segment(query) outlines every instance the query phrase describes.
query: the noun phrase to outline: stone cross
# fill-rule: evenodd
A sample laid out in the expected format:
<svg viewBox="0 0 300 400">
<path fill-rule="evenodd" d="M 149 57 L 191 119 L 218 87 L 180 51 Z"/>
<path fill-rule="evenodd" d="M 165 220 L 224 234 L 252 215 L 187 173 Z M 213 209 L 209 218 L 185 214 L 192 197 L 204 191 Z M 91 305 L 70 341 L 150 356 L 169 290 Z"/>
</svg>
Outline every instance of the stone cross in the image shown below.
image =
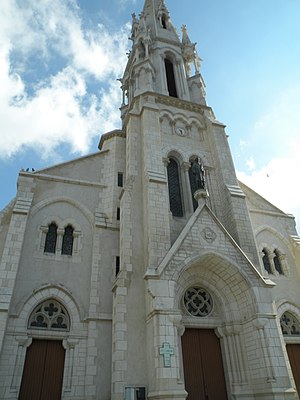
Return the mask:
<svg viewBox="0 0 300 400">
<path fill-rule="evenodd" d="M 174 355 L 174 348 L 170 346 L 170 344 L 166 342 L 165 341 L 159 349 L 159 354 L 163 356 L 164 363 L 164 367 L 171 367 L 171 355 Z"/>
</svg>

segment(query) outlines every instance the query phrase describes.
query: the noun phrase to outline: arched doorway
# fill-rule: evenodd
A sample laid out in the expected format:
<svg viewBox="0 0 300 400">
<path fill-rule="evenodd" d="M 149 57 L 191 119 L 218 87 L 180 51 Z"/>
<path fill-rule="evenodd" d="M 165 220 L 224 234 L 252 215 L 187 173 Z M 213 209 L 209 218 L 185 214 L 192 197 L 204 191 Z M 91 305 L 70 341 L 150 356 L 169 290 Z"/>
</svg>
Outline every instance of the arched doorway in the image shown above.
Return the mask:
<svg viewBox="0 0 300 400">
<path fill-rule="evenodd" d="M 280 323 L 282 332 L 286 342 L 286 348 L 290 364 L 298 395 L 300 395 L 300 342 L 300 324 L 297 317 L 291 312 L 287 311 L 283 313 L 280 319 Z M 288 341 L 291 340 L 291 342 Z"/>
<path fill-rule="evenodd" d="M 19 395 L 19 400 L 60 400 L 61 396 L 63 380 L 65 359 L 65 350 L 62 344 L 62 340 L 55 340 L 60 336 L 59 332 L 69 331 L 70 327 L 70 319 L 67 311 L 59 302 L 54 299 L 49 299 L 39 304 L 33 311 L 30 316 L 28 322 L 28 329 L 39 332 L 32 341 L 31 345 L 27 348 L 22 378 Z M 41 331 L 54 331 L 58 333 L 53 336 L 53 340 L 40 338 Z"/>
<path fill-rule="evenodd" d="M 205 288 L 197 285 L 192 285 L 185 292 L 182 301 L 183 308 L 187 314 L 198 320 L 201 326 L 186 328 L 181 339 L 182 354 L 185 384 L 185 388 L 188 393 L 187 400 L 227 400 L 227 394 L 224 371 L 220 342 L 213 329 L 209 328 L 203 330 L 203 324 L 199 321 L 213 314 L 214 304 L 214 299 L 210 292 Z"/>
</svg>

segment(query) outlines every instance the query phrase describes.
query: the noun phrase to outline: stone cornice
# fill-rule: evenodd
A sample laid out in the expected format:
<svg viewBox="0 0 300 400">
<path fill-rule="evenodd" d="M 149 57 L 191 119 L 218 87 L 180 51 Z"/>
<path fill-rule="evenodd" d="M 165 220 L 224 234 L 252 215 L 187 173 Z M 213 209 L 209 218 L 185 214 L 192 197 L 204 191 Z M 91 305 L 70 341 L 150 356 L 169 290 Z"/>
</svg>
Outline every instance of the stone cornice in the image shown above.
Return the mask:
<svg viewBox="0 0 300 400">
<path fill-rule="evenodd" d="M 172 106 L 186 110 L 199 113 L 203 115 L 204 115 L 204 111 L 207 111 L 212 112 L 212 110 L 210 107 L 198 104 L 197 104 L 184 100 L 174 97 L 162 95 L 156 95 L 156 102 L 160 104 L 164 104 L 170 106 Z"/>
<path fill-rule="evenodd" d="M 121 130 L 113 130 L 113 131 L 103 134 L 100 139 L 98 147 L 100 151 L 103 145 L 104 141 L 108 140 L 114 137 L 120 137 L 125 138 L 126 136 L 126 135 L 125 131 Z"/>
<path fill-rule="evenodd" d="M 279 212 L 274 211 L 258 209 L 253 208 L 249 207 L 248 208 L 249 212 L 252 213 L 262 214 L 264 215 L 275 216 L 292 219 L 296 219 L 295 218 L 292 214 L 287 214 L 283 212 L 277 211 Z"/>
<path fill-rule="evenodd" d="M 36 179 L 42 180 L 49 181 L 59 182 L 69 184 L 73 184 L 85 186 L 92 186 L 105 189 L 108 186 L 98 183 L 98 182 L 82 180 L 65 177 L 58 176 L 54 175 L 50 175 L 37 173 L 34 173 L 34 175 L 29 173 L 30 175 L 32 177 Z M 28 173 L 21 172 L 20 174 L 24 175 Z"/>
</svg>

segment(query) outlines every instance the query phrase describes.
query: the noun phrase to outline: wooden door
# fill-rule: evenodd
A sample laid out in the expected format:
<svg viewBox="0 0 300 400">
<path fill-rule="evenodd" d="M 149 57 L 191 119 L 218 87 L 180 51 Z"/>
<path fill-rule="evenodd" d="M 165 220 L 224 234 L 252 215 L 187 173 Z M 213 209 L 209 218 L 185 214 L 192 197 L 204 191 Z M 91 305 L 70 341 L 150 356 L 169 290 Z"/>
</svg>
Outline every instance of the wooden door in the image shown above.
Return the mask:
<svg viewBox="0 0 300 400">
<path fill-rule="evenodd" d="M 43 340 L 33 340 L 31 346 L 27 349 L 21 386 L 19 396 L 19 400 L 61 400 L 61 395 L 65 356 L 65 352 L 61 341 Z"/>
<path fill-rule="evenodd" d="M 219 340 L 213 330 L 199 329 L 186 329 L 182 339 L 182 348 L 185 383 L 185 388 L 188 393 L 187 400 L 227 400 L 227 395 L 222 358 Z"/>
<path fill-rule="evenodd" d="M 300 344 L 287 344 L 286 347 L 291 367 L 293 375 L 297 390 L 299 397 L 300 395 Z"/>
</svg>

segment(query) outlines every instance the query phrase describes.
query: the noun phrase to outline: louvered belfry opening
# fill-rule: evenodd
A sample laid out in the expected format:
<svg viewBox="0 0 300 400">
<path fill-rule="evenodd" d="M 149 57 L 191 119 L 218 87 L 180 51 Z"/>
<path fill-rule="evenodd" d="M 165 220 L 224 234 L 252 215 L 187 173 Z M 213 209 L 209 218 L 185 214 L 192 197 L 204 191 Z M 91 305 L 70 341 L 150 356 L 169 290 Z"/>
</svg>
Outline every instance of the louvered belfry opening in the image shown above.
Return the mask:
<svg viewBox="0 0 300 400">
<path fill-rule="evenodd" d="M 174 67 L 172 62 L 168 59 L 165 59 L 165 64 L 167 83 L 168 91 L 170 96 L 174 97 L 178 97 L 176 87 L 174 71 Z"/>
<path fill-rule="evenodd" d="M 52 340 L 42 340 L 34 339 L 31 345 L 27 349 L 21 386 L 18 400 L 60 400 L 62 388 L 65 357 L 65 350 L 62 345 L 62 341 Z"/>
</svg>

